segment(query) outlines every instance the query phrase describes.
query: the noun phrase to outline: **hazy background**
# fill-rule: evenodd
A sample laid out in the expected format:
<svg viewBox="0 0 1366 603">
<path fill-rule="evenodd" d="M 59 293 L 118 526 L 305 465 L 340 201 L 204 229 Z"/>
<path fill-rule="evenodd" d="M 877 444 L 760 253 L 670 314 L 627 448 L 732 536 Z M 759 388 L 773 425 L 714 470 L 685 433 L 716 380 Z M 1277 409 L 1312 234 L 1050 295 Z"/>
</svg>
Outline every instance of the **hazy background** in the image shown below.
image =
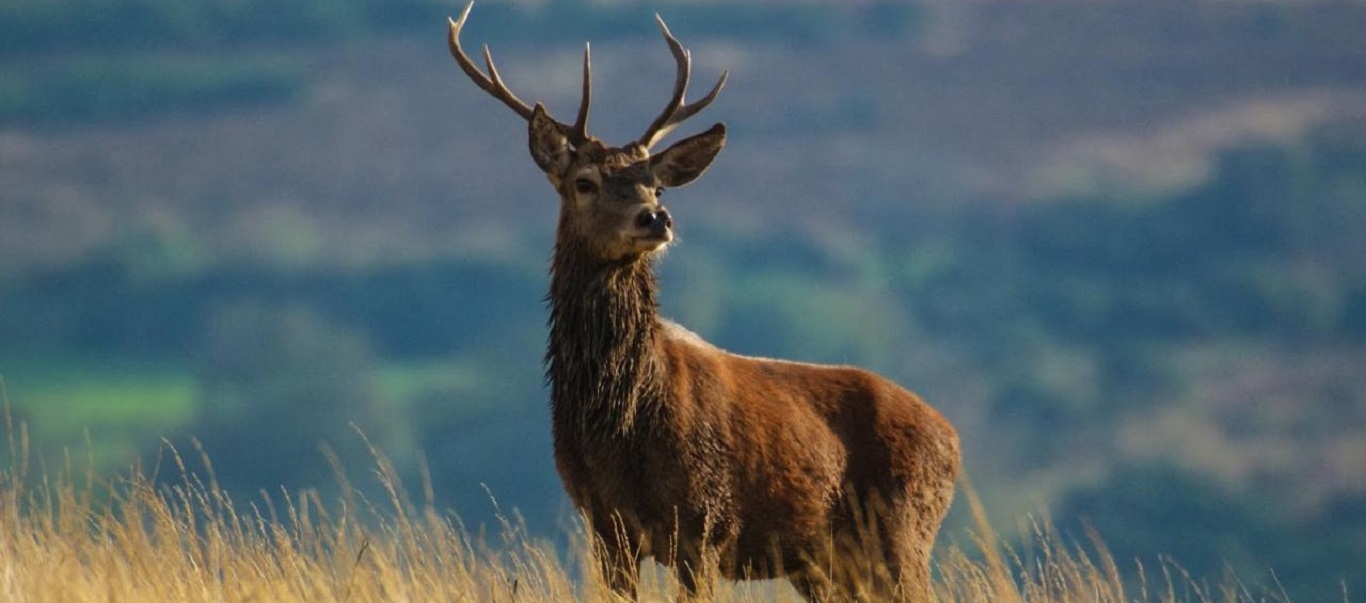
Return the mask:
<svg viewBox="0 0 1366 603">
<path fill-rule="evenodd" d="M 463 35 L 470 49 L 488 41 L 512 89 L 567 119 L 575 111 L 582 42 L 594 42 L 594 132 L 613 143 L 635 138 L 667 99 L 674 67 L 651 19 L 657 9 L 694 53 L 694 95 L 730 68 L 727 90 L 684 134 L 726 121 L 731 142 L 702 181 L 667 195 L 682 238 L 660 266 L 667 314 L 733 352 L 868 366 L 923 394 L 962 430 L 969 476 L 1004 531 L 1046 513 L 1070 539 L 1093 524 L 1125 567 L 1166 556 L 1214 581 L 1230 566 L 1251 585 L 1277 578 L 1298 602 L 1366 593 L 1366 44 L 1366 4 L 1313 2 L 1073 1 L 648 3 L 548 1 L 478 4 Z M 557 201 L 525 151 L 525 124 L 472 85 L 446 55 L 444 19 L 462 4 L 430 0 L 9 0 L 0 6 L 0 374 L 10 406 L 28 428 L 36 461 L 56 473 L 89 457 L 101 472 L 154 464 L 165 441 L 192 455 L 191 437 L 202 441 L 220 481 L 246 500 L 293 487 L 337 488 L 324 442 L 356 483 L 368 483 L 372 464 L 353 423 L 397 462 L 417 493 L 425 463 L 436 502 L 475 526 L 515 507 L 546 538 L 562 532 L 569 510 L 554 471 L 542 370 L 546 275 Z M 966 539 L 958 512 L 944 538 Z"/>
</svg>

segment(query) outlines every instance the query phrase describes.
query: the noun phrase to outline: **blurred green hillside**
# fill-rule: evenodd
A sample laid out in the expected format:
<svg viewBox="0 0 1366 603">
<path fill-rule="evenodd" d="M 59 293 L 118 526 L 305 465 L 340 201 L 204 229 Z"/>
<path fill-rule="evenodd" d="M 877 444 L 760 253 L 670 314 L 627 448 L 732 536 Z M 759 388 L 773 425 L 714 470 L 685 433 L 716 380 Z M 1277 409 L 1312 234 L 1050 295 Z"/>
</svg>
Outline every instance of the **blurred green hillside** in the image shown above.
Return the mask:
<svg viewBox="0 0 1366 603">
<path fill-rule="evenodd" d="M 565 115 L 577 100 L 579 43 L 594 42 L 595 132 L 611 142 L 634 138 L 664 102 L 674 69 L 651 21 L 658 10 L 693 53 L 697 80 L 731 69 L 728 88 L 695 126 L 727 121 L 731 143 L 704 179 L 667 197 L 682 237 L 660 265 L 667 313 L 715 343 L 740 353 L 863 365 L 893 377 L 940 407 L 963 432 L 970 476 L 999 525 L 1042 509 L 1078 540 L 1092 524 L 1121 561 L 1170 556 L 1195 575 L 1217 577 L 1230 565 L 1250 584 L 1282 584 L 1294 601 L 1336 600 L 1366 588 L 1366 237 L 1366 6 L 1359 3 L 1038 2 L 952 3 L 482 3 L 475 7 L 464 35 L 470 45 L 489 42 L 511 87 Z M 362 468 L 370 457 L 360 431 L 416 480 L 425 464 L 438 500 L 473 525 L 493 518 L 488 492 L 549 534 L 569 511 L 553 468 L 542 368 L 545 276 L 555 219 L 554 197 L 526 156 L 523 123 L 468 83 L 446 55 L 444 17 L 462 6 L 433 0 L 314 2 L 20 1 L 0 6 L 0 368 L 5 394 L 47 466 L 89 457 L 102 470 L 153 462 L 163 441 L 201 441 L 223 486 L 243 494 L 334 483 L 333 464 Z"/>
</svg>

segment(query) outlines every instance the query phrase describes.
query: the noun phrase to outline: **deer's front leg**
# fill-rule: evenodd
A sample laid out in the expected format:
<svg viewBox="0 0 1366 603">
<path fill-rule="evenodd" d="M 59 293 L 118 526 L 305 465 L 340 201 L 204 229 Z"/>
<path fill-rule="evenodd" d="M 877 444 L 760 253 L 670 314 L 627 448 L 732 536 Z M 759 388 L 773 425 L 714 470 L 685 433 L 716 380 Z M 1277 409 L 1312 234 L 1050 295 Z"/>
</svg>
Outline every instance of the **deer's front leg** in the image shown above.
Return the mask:
<svg viewBox="0 0 1366 603">
<path fill-rule="evenodd" d="M 687 603 L 711 600 L 713 596 L 715 573 L 715 568 L 704 564 L 708 563 L 705 556 L 694 557 L 690 556 L 682 558 L 676 567 L 679 584 L 679 591 L 677 599 L 680 603 Z"/>
<path fill-rule="evenodd" d="M 702 543 L 684 543 L 677 552 L 674 564 L 679 584 L 678 602 L 706 601 L 712 600 L 717 580 L 720 575 L 721 551 L 731 549 L 734 545 L 733 538 L 728 539 L 718 538 L 718 528 L 707 520 L 699 520 L 706 527 L 700 528 L 703 535 Z"/>
<path fill-rule="evenodd" d="M 637 599 L 637 589 L 641 557 L 638 539 L 629 533 L 620 517 L 615 514 L 609 517 L 601 517 L 595 518 L 593 529 L 597 543 L 596 554 L 600 575 L 605 585 L 615 594 L 633 602 Z"/>
<path fill-rule="evenodd" d="M 599 566 L 604 582 L 612 592 L 631 601 L 635 601 L 637 597 L 637 587 L 639 572 L 639 557 L 631 552 L 611 547 L 604 547 L 603 554 L 599 555 Z"/>
</svg>

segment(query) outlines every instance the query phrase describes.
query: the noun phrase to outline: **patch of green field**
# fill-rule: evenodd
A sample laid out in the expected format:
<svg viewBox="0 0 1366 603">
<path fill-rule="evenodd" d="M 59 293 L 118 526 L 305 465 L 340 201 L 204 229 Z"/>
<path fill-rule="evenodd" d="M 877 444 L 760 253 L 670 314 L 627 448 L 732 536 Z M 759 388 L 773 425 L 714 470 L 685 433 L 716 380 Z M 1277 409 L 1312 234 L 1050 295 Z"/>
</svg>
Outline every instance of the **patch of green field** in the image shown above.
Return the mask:
<svg viewBox="0 0 1366 603">
<path fill-rule="evenodd" d="M 0 358 L 0 372 L 12 408 L 29 424 L 35 435 L 81 434 L 85 428 L 136 429 L 151 431 L 166 431 L 188 423 L 193 417 L 196 386 L 192 374 L 182 366 L 170 362 L 93 358 L 42 358 L 20 360 Z"/>
<path fill-rule="evenodd" d="M 505 414 L 511 409 L 522 409 L 529 403 L 536 404 L 540 399 L 540 375 L 509 379 L 507 370 L 493 362 L 469 356 L 446 356 L 390 362 L 376 368 L 370 378 L 378 403 L 394 411 L 406 414 L 414 444 L 419 447 L 425 444 L 420 441 L 422 432 L 458 424 L 478 417 Z"/>
<path fill-rule="evenodd" d="M 196 386 L 193 376 L 186 368 L 174 362 L 113 358 L 29 357 L 25 358 L 0 358 L 0 377 L 4 383 L 4 393 L 16 420 L 26 426 L 35 451 L 48 456 L 69 449 L 78 459 L 89 455 L 98 469 L 126 467 L 143 447 L 185 427 L 194 419 Z"/>
<path fill-rule="evenodd" d="M 28 357 L 0 357 L 0 383 L 16 424 L 24 424 L 34 452 L 41 454 L 49 465 L 60 463 L 67 452 L 77 461 L 92 457 L 96 470 L 126 469 L 140 454 L 155 450 L 162 438 L 177 439 L 194 432 L 200 389 L 192 369 L 177 360 L 41 355 Z M 369 369 L 375 397 L 374 403 L 402 416 L 432 400 L 481 400 L 474 394 L 488 382 L 478 362 L 460 358 L 431 358 L 381 363 Z M 391 442 L 396 451 L 407 449 L 413 442 Z M 400 439 L 412 439 L 404 428 Z"/>
<path fill-rule="evenodd" d="M 399 402 L 410 402 L 426 395 L 442 393 L 457 393 L 477 391 L 485 379 L 477 363 L 454 358 L 436 358 L 387 363 L 375 370 L 372 377 L 378 396 L 383 400 Z"/>
</svg>

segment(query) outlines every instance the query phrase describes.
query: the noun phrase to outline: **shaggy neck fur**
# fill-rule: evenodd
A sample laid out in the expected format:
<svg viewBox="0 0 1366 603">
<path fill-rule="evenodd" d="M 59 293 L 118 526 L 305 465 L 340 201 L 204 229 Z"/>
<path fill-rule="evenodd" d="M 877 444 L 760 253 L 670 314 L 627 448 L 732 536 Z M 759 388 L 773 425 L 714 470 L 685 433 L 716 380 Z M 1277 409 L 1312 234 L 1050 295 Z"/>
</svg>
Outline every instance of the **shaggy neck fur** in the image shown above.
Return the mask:
<svg viewBox="0 0 1366 603">
<path fill-rule="evenodd" d="M 610 437 L 630 429 L 643 414 L 654 414 L 658 409 L 665 377 L 656 344 L 660 326 L 657 316 L 656 285 L 649 258 L 641 257 L 613 262 L 598 261 L 582 244 L 568 237 L 558 238 L 551 271 L 549 341 L 546 360 L 555 425 L 566 428 L 565 435 L 590 438 Z"/>
</svg>

